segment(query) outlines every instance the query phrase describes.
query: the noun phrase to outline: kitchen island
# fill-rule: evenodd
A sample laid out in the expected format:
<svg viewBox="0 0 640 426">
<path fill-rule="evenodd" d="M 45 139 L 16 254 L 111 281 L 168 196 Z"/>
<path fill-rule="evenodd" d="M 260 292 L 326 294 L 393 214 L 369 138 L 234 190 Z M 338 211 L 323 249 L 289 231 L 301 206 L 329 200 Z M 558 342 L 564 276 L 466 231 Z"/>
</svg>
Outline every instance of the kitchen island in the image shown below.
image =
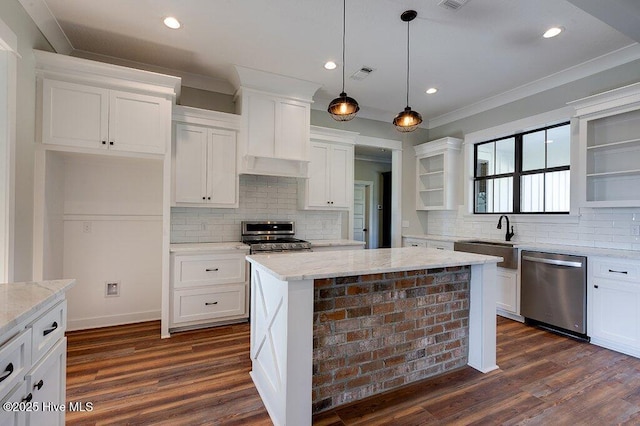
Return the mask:
<svg viewBox="0 0 640 426">
<path fill-rule="evenodd" d="M 310 425 L 315 413 L 460 367 L 466 363 L 484 373 L 496 369 L 496 353 L 495 282 L 497 257 L 417 247 L 387 249 L 260 255 L 246 256 L 251 265 L 251 342 L 252 378 L 275 425 Z"/>
</svg>

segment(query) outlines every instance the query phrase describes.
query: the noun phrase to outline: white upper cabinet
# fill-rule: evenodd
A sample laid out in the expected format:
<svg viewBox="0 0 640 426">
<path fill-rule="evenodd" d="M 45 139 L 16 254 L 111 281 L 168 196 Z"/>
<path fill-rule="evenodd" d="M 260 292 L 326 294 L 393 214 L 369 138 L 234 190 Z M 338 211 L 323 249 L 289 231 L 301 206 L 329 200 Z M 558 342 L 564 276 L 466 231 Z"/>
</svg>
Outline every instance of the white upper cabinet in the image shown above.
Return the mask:
<svg viewBox="0 0 640 426">
<path fill-rule="evenodd" d="M 236 167 L 237 154 L 236 149 L 236 141 L 238 118 L 228 114 L 177 107 L 174 116 L 175 123 L 174 166 L 174 198 L 176 205 L 228 208 L 238 208 L 238 193 L 239 183 Z"/>
<path fill-rule="evenodd" d="M 580 187 L 579 194 L 583 205 L 591 207 L 640 207 L 640 82 L 576 101 L 570 103 L 575 106 L 578 123 L 579 166 L 577 170 Z"/>
<path fill-rule="evenodd" d="M 82 148 L 151 154 L 165 154 L 170 140 L 172 103 L 180 84 L 180 78 L 168 76 L 44 52 L 36 51 L 38 84 L 41 89 L 39 96 L 42 114 L 40 131 L 41 141 L 45 144 Z"/>
<path fill-rule="evenodd" d="M 299 177 L 307 177 L 310 157 L 310 108 L 314 94 L 320 86 L 314 83 L 237 66 L 236 67 L 240 83 L 236 96 L 237 113 L 241 114 L 243 123 L 238 142 L 239 160 L 239 173 Z"/>
<path fill-rule="evenodd" d="M 452 210 L 457 208 L 458 202 L 458 186 L 461 139 L 447 137 L 421 144 L 414 147 L 416 155 L 416 210 Z"/>
<path fill-rule="evenodd" d="M 311 140 L 311 160 L 309 164 L 309 179 L 300 180 L 300 188 L 302 208 L 309 209 L 350 209 L 353 203 L 354 167 L 354 147 L 356 134 L 352 132 L 345 132 L 337 130 L 312 127 Z"/>
</svg>

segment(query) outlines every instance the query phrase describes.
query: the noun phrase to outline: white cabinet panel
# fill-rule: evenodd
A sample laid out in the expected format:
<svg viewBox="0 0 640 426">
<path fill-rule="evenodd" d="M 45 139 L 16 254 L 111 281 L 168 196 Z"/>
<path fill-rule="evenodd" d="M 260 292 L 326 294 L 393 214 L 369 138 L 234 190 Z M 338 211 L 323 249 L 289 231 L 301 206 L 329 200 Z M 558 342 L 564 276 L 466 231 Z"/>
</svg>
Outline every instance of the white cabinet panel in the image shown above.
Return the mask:
<svg viewBox="0 0 640 426">
<path fill-rule="evenodd" d="M 176 131 L 175 160 L 175 202 L 198 203 L 202 203 L 207 192 L 207 151 L 208 129 L 204 127 L 176 124 Z"/>
<path fill-rule="evenodd" d="M 307 147 L 309 143 L 309 133 L 310 109 L 309 105 L 304 103 L 285 100 L 279 103 L 278 125 L 276 128 L 276 157 L 288 159 L 301 160 L 308 160 L 308 155 Z"/>
<path fill-rule="evenodd" d="M 27 414 L 27 423 L 31 425 L 64 426 L 65 422 L 64 410 L 43 410 L 44 404 L 48 404 L 59 407 L 65 403 L 66 345 L 66 338 L 62 337 L 47 355 L 35 365 L 25 378 L 27 388 L 31 393 L 33 397 L 32 402 L 38 405 L 41 409 Z"/>
<path fill-rule="evenodd" d="M 301 192 L 303 196 L 303 209 L 349 209 L 353 206 L 354 156 L 354 145 L 313 141 L 311 145 L 311 161 L 309 165 L 309 178 L 301 184 Z"/>
<path fill-rule="evenodd" d="M 205 207 L 226 207 L 233 208 L 238 206 L 238 176 L 236 172 L 236 132 L 222 129 L 212 129 L 207 127 L 183 124 L 176 124 L 175 159 L 175 191 L 174 195 L 176 203 L 189 203 L 198 204 Z"/>
<path fill-rule="evenodd" d="M 170 121 L 170 103 L 165 99 L 151 96 L 111 90 L 110 94 L 109 125 L 109 148 L 115 150 L 148 153 L 164 154 L 165 150 L 167 129 Z"/>
<path fill-rule="evenodd" d="M 249 155 L 265 157 L 274 157 L 276 154 L 275 150 L 276 136 L 276 110 L 277 104 L 276 99 L 268 97 L 253 94 L 248 96 L 248 113 L 249 119 L 247 133 L 247 152 Z"/>
<path fill-rule="evenodd" d="M 502 310 L 515 314 L 519 314 L 518 305 L 519 294 L 517 284 L 517 271 L 509 269 L 498 267 L 496 274 L 496 294 L 497 292 L 496 306 L 498 310 L 498 314 Z"/>
<path fill-rule="evenodd" d="M 640 263 L 623 259 L 604 259 L 591 258 L 590 262 L 587 301 L 588 299 L 588 334 L 591 338 L 592 343 L 635 356 L 640 358 L 640 284 L 637 279 L 637 273 Z"/>
<path fill-rule="evenodd" d="M 207 174 L 208 180 L 207 201 L 211 201 L 211 203 L 224 205 L 237 206 L 238 200 L 238 177 L 236 173 L 236 136 L 235 132 L 214 129 L 209 132 L 209 146 Z"/>
<path fill-rule="evenodd" d="M 173 296 L 173 323 L 178 324 L 196 321 L 209 321 L 221 318 L 237 317 L 245 314 L 246 285 L 233 285 L 219 286 L 212 288 L 204 288 L 180 290 L 175 290 Z"/>
<path fill-rule="evenodd" d="M 15 410 L 17 411 L 0 409 L 0 426 L 24 426 L 26 423 L 26 411 Z M 27 396 L 26 382 L 23 380 L 13 388 L 4 398 L 0 397 L 0 404 L 8 403 L 18 403 L 23 402 L 23 398 Z"/>
<path fill-rule="evenodd" d="M 45 79 L 43 83 L 43 106 L 42 143 L 95 148 L 106 147 L 108 135 L 109 93 L 107 89 L 53 80 Z"/>
<path fill-rule="evenodd" d="M 168 99 L 158 96 L 144 95 L 67 82 L 44 79 L 42 85 L 42 143 L 88 148 L 98 148 L 130 152 L 164 154 L 166 150 L 167 137 L 171 118 L 171 103 Z"/>
<path fill-rule="evenodd" d="M 226 251 L 219 252 L 202 252 L 171 254 L 171 296 L 170 328 L 210 326 L 220 322 L 232 322 L 243 321 L 248 318 L 248 280 L 247 263 L 245 259 L 248 250 L 238 250 Z"/>
</svg>

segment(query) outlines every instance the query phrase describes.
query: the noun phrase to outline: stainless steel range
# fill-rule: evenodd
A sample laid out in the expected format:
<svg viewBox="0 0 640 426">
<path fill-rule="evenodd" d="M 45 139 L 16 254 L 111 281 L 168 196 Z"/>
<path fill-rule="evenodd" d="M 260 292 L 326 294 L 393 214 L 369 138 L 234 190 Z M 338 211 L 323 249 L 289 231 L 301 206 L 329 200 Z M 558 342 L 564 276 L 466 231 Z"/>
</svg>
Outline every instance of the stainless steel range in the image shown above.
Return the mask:
<svg viewBox="0 0 640 426">
<path fill-rule="evenodd" d="M 250 254 L 278 252 L 307 251 L 311 251 L 311 243 L 306 241 L 294 238 L 295 232 L 295 222 L 291 221 L 242 221 L 242 242 L 250 246 Z"/>
</svg>

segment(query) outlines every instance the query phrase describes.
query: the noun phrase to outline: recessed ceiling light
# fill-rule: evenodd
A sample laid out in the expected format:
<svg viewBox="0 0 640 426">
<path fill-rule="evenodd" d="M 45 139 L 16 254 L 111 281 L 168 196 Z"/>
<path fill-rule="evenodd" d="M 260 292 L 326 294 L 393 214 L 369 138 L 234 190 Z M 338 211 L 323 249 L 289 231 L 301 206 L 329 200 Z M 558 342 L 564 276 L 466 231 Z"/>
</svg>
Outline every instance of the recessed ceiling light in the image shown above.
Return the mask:
<svg viewBox="0 0 640 426">
<path fill-rule="evenodd" d="M 165 25 L 169 28 L 174 29 L 178 29 L 181 27 L 181 23 L 174 17 L 168 16 L 170 17 L 166 17 L 163 21 Z"/>
<path fill-rule="evenodd" d="M 426 90 L 427 95 L 428 94 L 433 94 L 437 92 L 438 90 L 439 89 L 433 87 Z"/>
<path fill-rule="evenodd" d="M 544 38 L 551 38 L 556 36 L 560 34 L 563 30 L 563 28 L 561 27 L 551 27 L 553 28 L 549 28 L 543 35 Z"/>
<path fill-rule="evenodd" d="M 337 66 L 337 64 L 336 63 L 332 61 L 329 61 L 324 64 L 324 68 L 328 70 L 332 70 L 336 68 Z"/>
</svg>

